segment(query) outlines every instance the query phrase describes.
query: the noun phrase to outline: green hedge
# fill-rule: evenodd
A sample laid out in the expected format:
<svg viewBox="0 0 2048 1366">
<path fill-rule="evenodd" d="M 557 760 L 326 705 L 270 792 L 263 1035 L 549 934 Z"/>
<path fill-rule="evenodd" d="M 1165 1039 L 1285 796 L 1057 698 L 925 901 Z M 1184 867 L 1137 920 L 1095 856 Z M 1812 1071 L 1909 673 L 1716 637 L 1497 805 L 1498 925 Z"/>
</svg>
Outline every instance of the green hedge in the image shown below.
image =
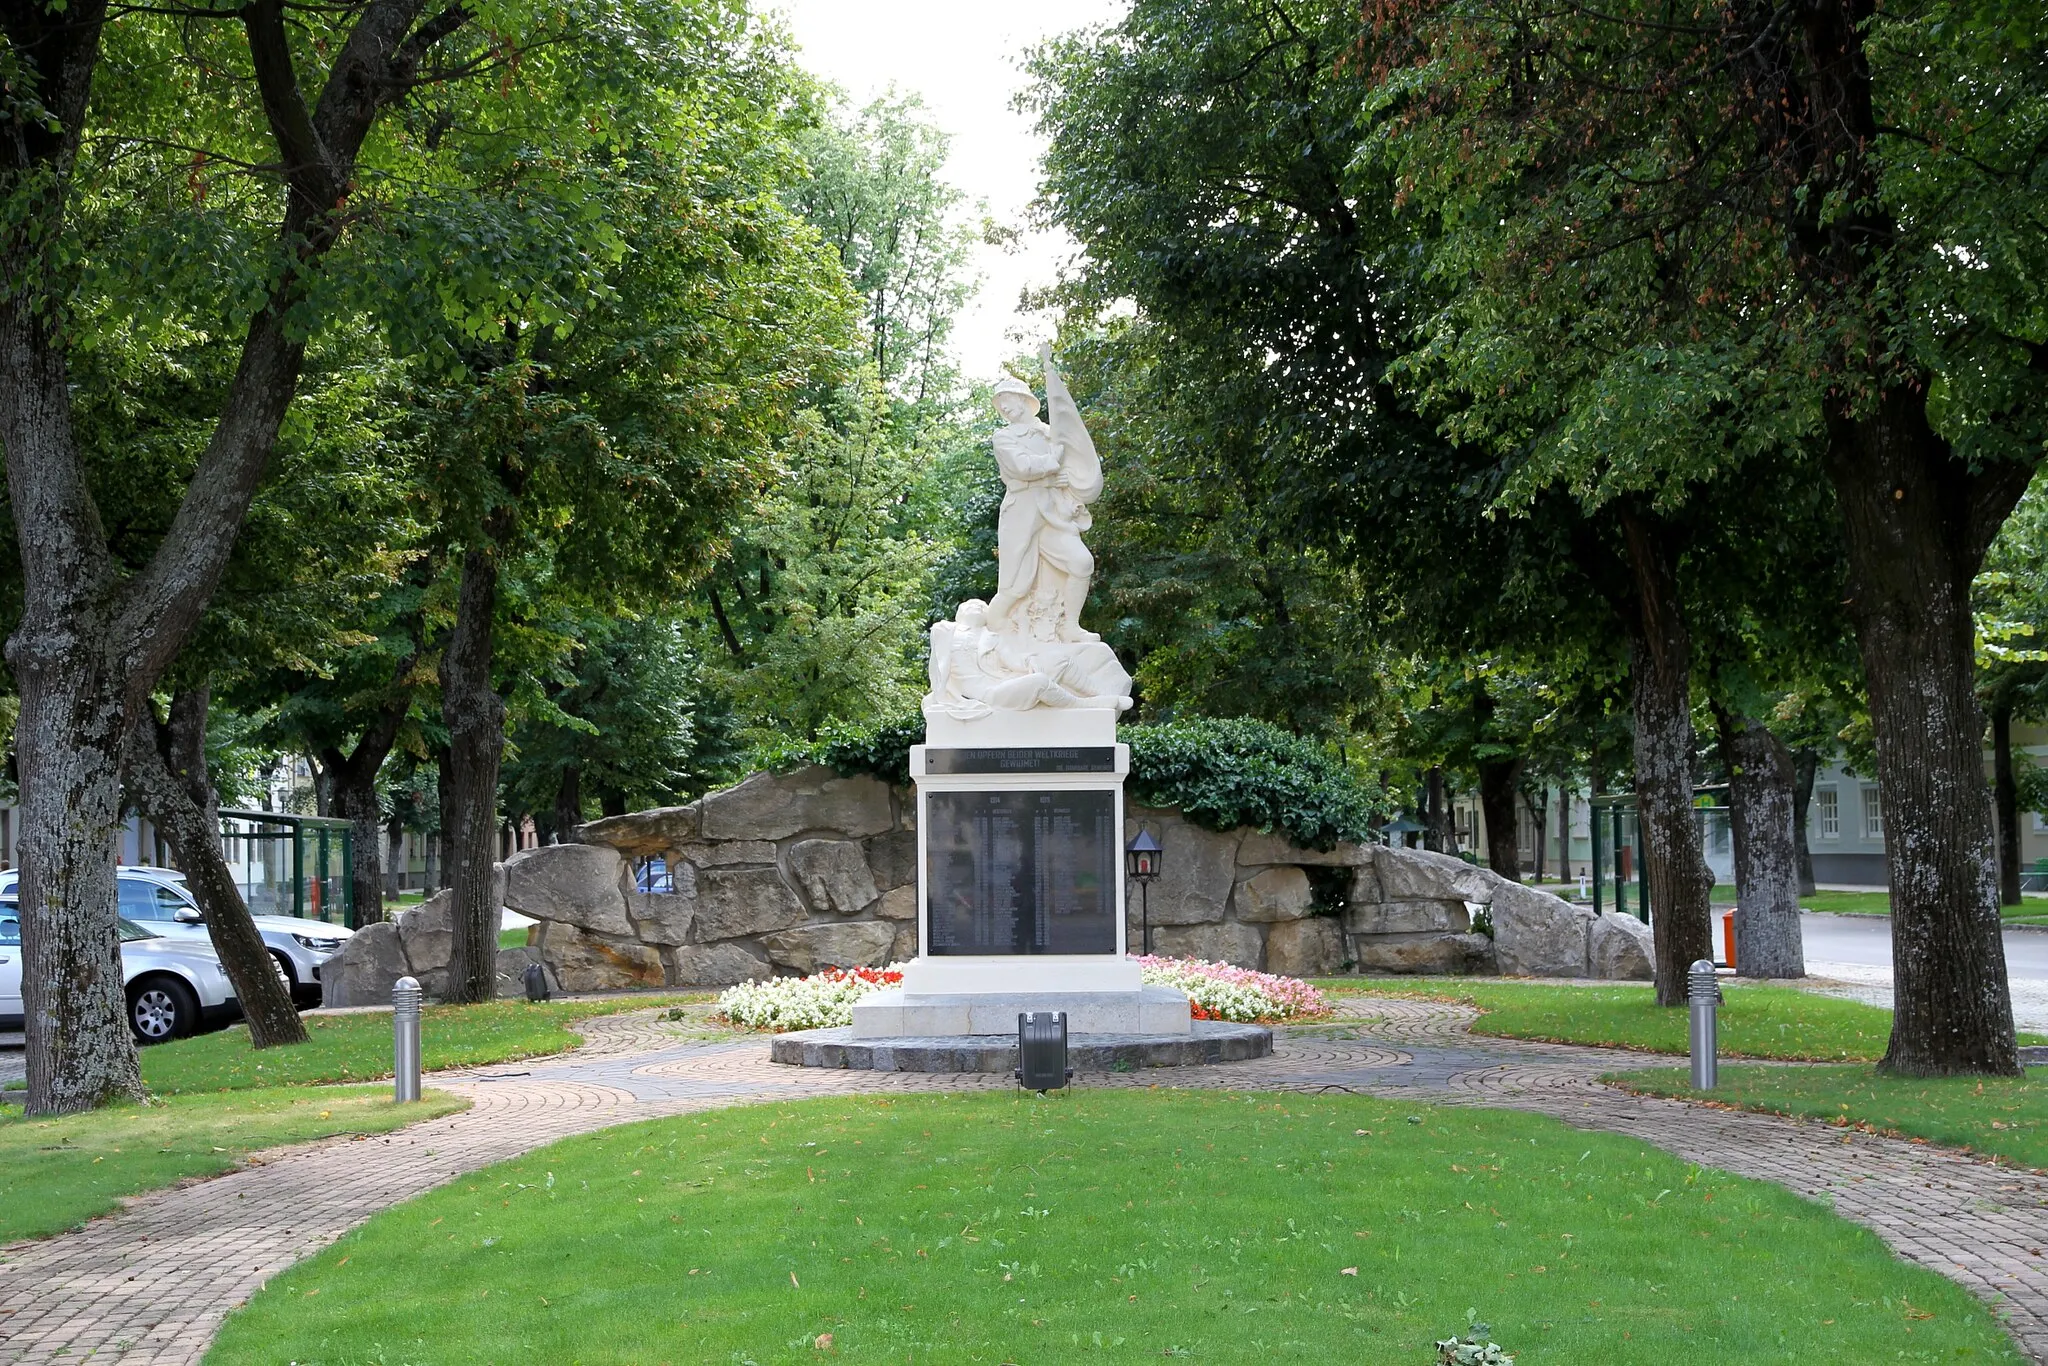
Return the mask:
<svg viewBox="0 0 2048 1366">
<path fill-rule="evenodd" d="M 1280 832 L 1303 847 L 1326 850 L 1341 842 L 1366 842 L 1384 816 L 1379 790 L 1358 780 L 1322 746 L 1264 722 L 1242 719 L 1199 719 L 1166 724 L 1121 726 L 1118 737 L 1132 748 L 1127 794 L 1135 805 L 1177 809 L 1192 822 L 1222 831 L 1247 826 Z M 807 763 L 824 764 L 846 775 L 869 774 L 899 786 L 908 784 L 908 748 L 924 738 L 924 719 L 916 717 L 873 727 L 837 729 L 811 744 L 790 746 L 774 756 L 770 767 L 784 770 Z"/>
</svg>

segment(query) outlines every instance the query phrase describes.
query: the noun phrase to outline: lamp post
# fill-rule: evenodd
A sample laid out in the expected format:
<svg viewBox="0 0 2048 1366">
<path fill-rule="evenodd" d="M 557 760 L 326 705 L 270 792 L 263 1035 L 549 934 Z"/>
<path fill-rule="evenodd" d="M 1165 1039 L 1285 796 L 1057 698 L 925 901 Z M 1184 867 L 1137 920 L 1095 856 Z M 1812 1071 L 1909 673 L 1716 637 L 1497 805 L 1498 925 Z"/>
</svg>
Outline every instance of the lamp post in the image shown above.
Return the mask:
<svg viewBox="0 0 2048 1366">
<path fill-rule="evenodd" d="M 1160 874 L 1162 847 L 1145 826 L 1128 844 L 1126 852 L 1128 875 L 1139 884 L 1141 892 L 1142 938 L 1143 953 L 1148 956 L 1152 953 L 1149 923 L 1149 884 Z"/>
</svg>

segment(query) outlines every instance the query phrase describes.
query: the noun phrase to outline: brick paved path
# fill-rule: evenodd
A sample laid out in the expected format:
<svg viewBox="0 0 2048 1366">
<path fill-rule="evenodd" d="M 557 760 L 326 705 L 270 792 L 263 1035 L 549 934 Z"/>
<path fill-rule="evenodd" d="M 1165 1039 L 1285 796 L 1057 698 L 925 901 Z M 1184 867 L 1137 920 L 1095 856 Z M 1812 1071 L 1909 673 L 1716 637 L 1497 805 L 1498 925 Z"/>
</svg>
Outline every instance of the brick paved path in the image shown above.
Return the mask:
<svg viewBox="0 0 2048 1366">
<path fill-rule="evenodd" d="M 198 1362 L 223 1316 L 277 1272 L 385 1208 L 479 1167 L 562 1137 L 619 1123 L 756 1100 L 866 1092 L 1006 1088 L 1002 1076 L 828 1072 L 771 1065 L 762 1040 L 705 1040 L 700 1025 L 658 1022 L 651 1013 L 600 1018 L 580 1027 L 588 1043 L 570 1055 L 436 1076 L 432 1084 L 471 1097 L 473 1109 L 378 1138 L 339 1140 L 261 1154 L 238 1173 L 137 1199 L 126 1211 L 57 1238 L 0 1249 L 0 1362 Z M 1903 1256 L 1946 1274 L 1995 1305 L 2035 1362 L 2048 1360 L 2048 1176 L 1994 1166 L 1943 1150 L 1811 1124 L 1623 1095 L 1596 1082 L 1598 1074 L 1670 1059 L 1471 1037 L 1469 1009 L 1432 1003 L 1348 998 L 1335 1026 L 1285 1032 L 1270 1059 L 1164 1072 L 1087 1076 L 1088 1086 L 1172 1085 L 1313 1091 L 1336 1087 L 1384 1096 L 1539 1111 L 1580 1127 L 1630 1135 L 1699 1164 L 1777 1182 L 1877 1231 Z"/>
</svg>

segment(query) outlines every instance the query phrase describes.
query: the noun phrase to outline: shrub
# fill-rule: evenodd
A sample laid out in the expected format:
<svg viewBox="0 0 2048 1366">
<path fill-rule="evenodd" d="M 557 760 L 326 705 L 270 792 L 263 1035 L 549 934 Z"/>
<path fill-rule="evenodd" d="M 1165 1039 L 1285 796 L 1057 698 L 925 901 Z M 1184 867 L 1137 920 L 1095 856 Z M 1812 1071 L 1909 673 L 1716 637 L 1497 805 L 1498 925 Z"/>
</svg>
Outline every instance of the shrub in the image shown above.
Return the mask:
<svg viewBox="0 0 2048 1366">
<path fill-rule="evenodd" d="M 1326 850 L 1343 841 L 1361 843 L 1370 840 L 1382 810 L 1378 790 L 1360 781 L 1318 744 L 1263 722 L 1244 719 L 1198 719 L 1171 723 L 1121 727 L 1118 737 L 1131 746 L 1131 772 L 1126 791 L 1133 804 L 1180 810 L 1192 822 L 1222 831 L 1247 826 L 1279 831 L 1304 848 Z M 908 784 L 908 751 L 925 733 L 921 716 L 876 726 L 835 730 L 815 742 L 791 745 L 771 757 L 771 767 L 785 769 L 808 763 L 825 764 L 845 775 L 869 774 L 899 786 Z"/>
</svg>

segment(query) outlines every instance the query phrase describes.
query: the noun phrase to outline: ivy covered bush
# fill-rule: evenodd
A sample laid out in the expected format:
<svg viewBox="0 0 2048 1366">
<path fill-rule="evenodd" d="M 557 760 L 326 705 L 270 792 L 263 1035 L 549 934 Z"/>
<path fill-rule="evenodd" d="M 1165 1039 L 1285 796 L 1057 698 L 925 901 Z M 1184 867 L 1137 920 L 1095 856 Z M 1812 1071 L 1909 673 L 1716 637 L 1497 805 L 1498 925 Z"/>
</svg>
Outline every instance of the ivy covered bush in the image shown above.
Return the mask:
<svg viewBox="0 0 2048 1366">
<path fill-rule="evenodd" d="M 1131 804 L 1179 810 L 1191 821 L 1220 831 L 1247 826 L 1279 832 L 1303 847 L 1325 851 L 1340 842 L 1366 843 L 1383 816 L 1378 788 L 1358 779 L 1320 745 L 1263 722 L 1244 719 L 1198 719 L 1161 724 L 1122 726 L 1118 737 L 1131 747 L 1131 771 L 1126 791 Z M 792 745 L 774 758 L 773 767 L 786 770 L 809 762 L 826 765 L 845 775 L 868 774 L 898 786 L 909 784 L 908 751 L 925 734 L 922 716 L 871 727 L 835 730 L 813 743 Z"/>
<path fill-rule="evenodd" d="M 1327 850 L 1340 842 L 1367 843 L 1381 818 L 1378 789 L 1361 782 L 1320 745 L 1267 723 L 1244 719 L 1198 719 L 1122 728 L 1118 735 L 1132 750 L 1127 796 L 1134 804 L 1177 809 L 1190 820 L 1218 831 L 1244 826 L 1277 831 L 1305 848 Z"/>
</svg>

